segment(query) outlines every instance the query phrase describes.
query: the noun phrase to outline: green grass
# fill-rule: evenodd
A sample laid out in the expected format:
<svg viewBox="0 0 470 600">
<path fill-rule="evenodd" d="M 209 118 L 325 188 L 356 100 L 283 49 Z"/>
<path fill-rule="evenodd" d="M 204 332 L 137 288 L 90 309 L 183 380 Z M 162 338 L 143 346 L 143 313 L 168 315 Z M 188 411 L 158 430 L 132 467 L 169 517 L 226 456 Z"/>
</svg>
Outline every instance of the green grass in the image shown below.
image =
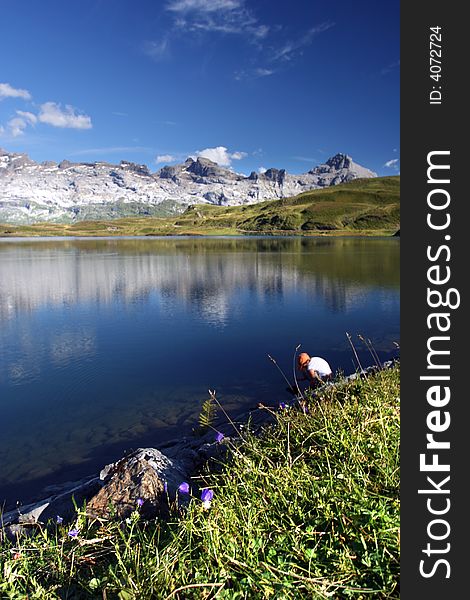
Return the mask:
<svg viewBox="0 0 470 600">
<path fill-rule="evenodd" d="M 76 524 L 81 532 L 76 540 L 70 539 L 64 526 L 42 527 L 33 537 L 3 546 L 0 554 L 1 570 L 0 589 L 3 598 L 94 598 L 146 599 L 155 598 L 219 598 L 242 599 L 399 598 L 399 367 L 395 367 L 359 381 L 341 384 L 326 391 L 320 399 L 309 399 L 306 415 L 301 409 L 275 410 L 276 424 L 255 437 L 246 427 L 239 443 L 228 443 L 228 457 L 224 465 L 216 465 L 192 483 L 211 487 L 215 493 L 211 508 L 206 511 L 196 496 L 185 511 L 174 507 L 169 522 L 143 522 L 136 511 L 129 523 L 91 521 L 80 510 Z"/>
<path fill-rule="evenodd" d="M 172 235 L 238 235 L 242 234 L 351 235 L 391 235 L 400 228 L 400 177 L 381 177 L 377 178 L 354 180 L 348 183 L 303 193 L 295 197 L 238 206 L 226 207 L 210 205 L 195 205 L 187 208 L 184 213 L 170 217 L 141 216 L 95 221 L 82 221 L 71 224 L 41 223 L 30 225 L 0 225 L 0 236 L 59 236 Z"/>
</svg>

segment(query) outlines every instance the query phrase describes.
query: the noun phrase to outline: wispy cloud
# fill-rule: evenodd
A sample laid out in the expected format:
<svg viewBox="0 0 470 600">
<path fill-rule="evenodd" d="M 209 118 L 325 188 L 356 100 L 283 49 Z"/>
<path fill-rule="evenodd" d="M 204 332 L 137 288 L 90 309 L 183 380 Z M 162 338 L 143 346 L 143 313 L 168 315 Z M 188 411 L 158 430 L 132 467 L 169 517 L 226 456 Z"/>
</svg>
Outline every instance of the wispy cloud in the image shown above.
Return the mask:
<svg viewBox="0 0 470 600">
<path fill-rule="evenodd" d="M 383 166 L 391 169 L 398 170 L 399 166 L 399 159 L 392 159 L 387 161 L 386 161 Z"/>
<path fill-rule="evenodd" d="M 116 154 L 121 154 L 139 152 L 150 152 L 153 150 L 149 147 L 137 146 L 114 146 L 110 147 L 104 147 L 94 148 L 79 150 L 72 152 L 67 155 L 72 156 L 86 156 L 93 155 Z"/>
<path fill-rule="evenodd" d="M 398 60 L 391 63 L 385 67 L 381 70 L 381 75 L 383 76 L 393 71 L 400 66 L 400 60 Z"/>
<path fill-rule="evenodd" d="M 234 76 L 236 80 L 240 81 L 246 79 L 255 79 L 267 77 L 272 75 L 276 72 L 273 68 L 256 67 L 258 68 L 244 69 L 235 72 Z"/>
<path fill-rule="evenodd" d="M 254 68 L 236 70 L 234 76 L 236 80 L 251 79 L 255 79 L 273 75 L 295 64 L 297 58 L 301 56 L 306 48 L 311 45 L 315 37 L 335 26 L 334 22 L 323 22 L 308 29 L 304 34 L 299 36 L 294 39 L 286 39 L 285 34 L 282 34 L 283 40 L 279 39 L 282 28 L 271 28 L 271 33 L 269 43 L 258 47 L 257 60 L 261 64 Z"/>
<path fill-rule="evenodd" d="M 309 163 L 314 164 L 317 162 L 318 162 L 317 159 L 311 157 L 299 156 L 292 156 L 292 159 L 298 161 L 305 162 Z"/>
<path fill-rule="evenodd" d="M 221 10 L 231 10 L 237 8 L 243 3 L 239 0 L 172 0 L 167 3 L 167 10 L 174 12 L 183 12 L 194 11 L 207 12 L 209 13 Z"/>
<path fill-rule="evenodd" d="M 153 60 L 158 62 L 167 56 L 169 52 L 169 39 L 167 36 L 157 41 L 145 41 L 142 46 L 143 52 Z"/>
<path fill-rule="evenodd" d="M 233 152 L 229 152 L 227 148 L 223 146 L 218 146 L 220 147 L 208 148 L 197 152 L 194 154 L 198 157 L 208 158 L 209 159 L 221 166 L 231 166 L 233 160 L 241 160 L 247 156 L 246 152 L 237 151 Z"/>
<path fill-rule="evenodd" d="M 273 62 L 282 61 L 290 61 L 303 52 L 303 49 L 309 46 L 315 37 L 333 27 L 336 24 L 332 22 L 324 22 L 312 27 L 304 34 L 297 39 L 288 41 L 283 44 L 272 52 L 271 59 Z"/>
<path fill-rule="evenodd" d="M 37 121 L 37 117 L 33 113 L 24 111 L 16 110 L 16 116 L 10 119 L 7 124 L 7 131 L 11 136 L 16 137 L 23 135 L 26 128 L 30 125 L 34 125 Z"/>
<path fill-rule="evenodd" d="M 270 27 L 260 22 L 251 10 L 246 7 L 245 0 L 170 0 L 166 5 L 166 10 L 174 15 L 174 24 L 176 28 L 194 32 L 216 32 L 228 34 L 244 35 L 248 34 L 253 41 L 265 38 L 270 31 Z"/>
<path fill-rule="evenodd" d="M 21 98 L 26 100 L 30 100 L 31 96 L 30 92 L 24 89 L 20 89 L 12 87 L 9 83 L 0 83 L 0 100 L 7 98 Z"/>
<path fill-rule="evenodd" d="M 38 117 L 39 121 L 60 128 L 87 129 L 92 128 L 91 118 L 87 115 L 77 113 L 75 108 L 67 104 L 63 110 L 60 105 L 54 102 L 47 102 L 41 105 Z"/>
<path fill-rule="evenodd" d="M 178 160 L 178 158 L 172 155 L 168 154 L 162 154 L 164 155 L 160 155 L 156 156 L 155 161 L 156 164 L 169 163 L 174 162 Z"/>
</svg>

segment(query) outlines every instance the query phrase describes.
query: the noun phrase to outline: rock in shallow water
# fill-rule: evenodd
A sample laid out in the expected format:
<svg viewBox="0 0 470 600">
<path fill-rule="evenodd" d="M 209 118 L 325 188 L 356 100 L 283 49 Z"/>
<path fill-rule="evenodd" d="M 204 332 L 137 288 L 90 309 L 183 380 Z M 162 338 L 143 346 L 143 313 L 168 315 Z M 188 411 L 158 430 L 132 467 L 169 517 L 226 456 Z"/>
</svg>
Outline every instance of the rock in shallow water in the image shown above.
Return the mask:
<svg viewBox="0 0 470 600">
<path fill-rule="evenodd" d="M 87 513 L 93 516 L 105 517 L 116 516 L 122 519 L 127 517 L 141 504 L 140 510 L 144 517 L 150 518 L 162 512 L 166 504 L 167 494 L 173 498 L 180 483 L 189 477 L 186 463 L 170 459 L 155 448 L 140 448 L 116 462 L 105 467 L 100 474 L 100 478 L 103 482 L 103 486 L 93 498 L 87 503 Z"/>
</svg>

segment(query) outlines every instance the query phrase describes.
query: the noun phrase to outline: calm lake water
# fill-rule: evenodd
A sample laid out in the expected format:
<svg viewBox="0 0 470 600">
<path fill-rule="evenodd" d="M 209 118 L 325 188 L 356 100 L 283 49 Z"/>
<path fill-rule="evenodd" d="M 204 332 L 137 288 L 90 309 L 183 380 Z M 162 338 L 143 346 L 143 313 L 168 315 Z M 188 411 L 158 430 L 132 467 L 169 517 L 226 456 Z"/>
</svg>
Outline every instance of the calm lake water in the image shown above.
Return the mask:
<svg viewBox="0 0 470 600">
<path fill-rule="evenodd" d="M 294 348 L 300 343 L 304 352 L 325 357 L 336 371 L 354 372 L 353 356 L 345 332 L 351 332 L 364 367 L 374 362 L 357 337 L 358 333 L 370 338 L 382 361 L 396 355 L 395 342 L 399 342 L 399 239 L 393 238 L 148 238 L 0 240 L 0 402 L 2 421 L 0 444 L 0 502 L 26 502 L 51 483 L 73 480 L 91 474 L 132 446 L 153 445 L 193 427 L 208 389 L 215 389 L 221 402 L 234 413 L 261 402 L 274 405 L 289 398 L 283 378 L 266 356 L 269 352 L 291 379 Z"/>
</svg>

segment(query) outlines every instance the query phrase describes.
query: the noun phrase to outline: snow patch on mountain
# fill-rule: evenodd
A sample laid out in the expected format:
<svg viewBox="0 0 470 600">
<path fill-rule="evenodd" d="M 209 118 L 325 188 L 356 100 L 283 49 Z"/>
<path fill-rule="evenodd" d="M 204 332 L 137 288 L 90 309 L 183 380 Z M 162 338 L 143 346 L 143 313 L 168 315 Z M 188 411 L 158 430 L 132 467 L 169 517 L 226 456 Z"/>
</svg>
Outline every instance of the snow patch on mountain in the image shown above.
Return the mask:
<svg viewBox="0 0 470 600">
<path fill-rule="evenodd" d="M 172 166 L 164 166 L 153 174 L 146 166 L 123 160 L 117 165 L 105 162 L 77 163 L 64 160 L 59 163 L 48 161 L 37 163 L 24 154 L 12 153 L 0 149 L 0 223 L 31 223 L 43 221 L 70 222 L 86 219 L 114 218 L 132 215 L 162 215 L 181 212 L 190 204 L 239 205 L 292 196 L 305 191 L 338 184 L 358 178 L 377 177 L 375 173 L 357 164 L 347 154 L 338 154 L 303 174 L 288 174 L 285 169 L 268 169 L 262 173 L 253 172 L 247 177 L 220 166 L 208 158 L 188 158 L 184 163 Z"/>
</svg>

